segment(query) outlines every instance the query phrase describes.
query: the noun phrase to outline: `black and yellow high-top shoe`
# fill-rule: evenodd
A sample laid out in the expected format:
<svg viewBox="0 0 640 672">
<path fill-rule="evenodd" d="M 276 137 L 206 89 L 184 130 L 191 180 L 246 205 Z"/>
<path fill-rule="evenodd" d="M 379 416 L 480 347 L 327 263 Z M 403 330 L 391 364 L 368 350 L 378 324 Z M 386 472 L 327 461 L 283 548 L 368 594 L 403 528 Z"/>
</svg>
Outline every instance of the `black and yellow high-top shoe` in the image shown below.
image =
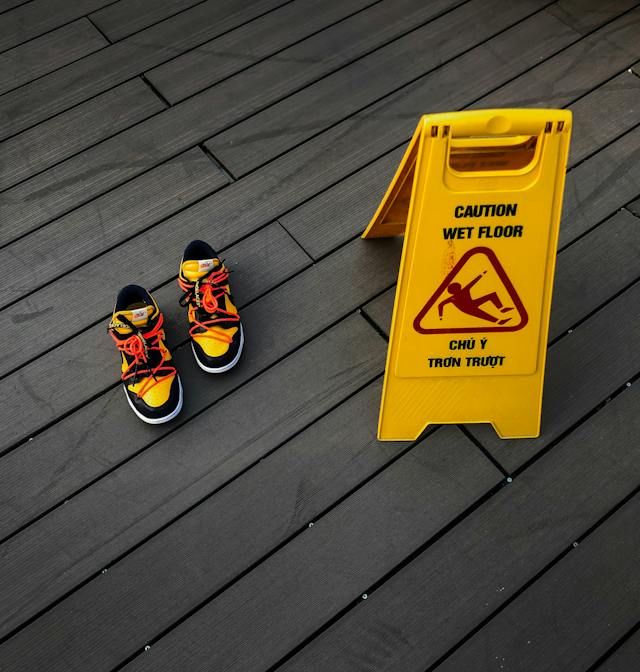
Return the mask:
<svg viewBox="0 0 640 672">
<path fill-rule="evenodd" d="M 229 370 L 239 361 L 244 341 L 243 331 L 238 311 L 233 302 L 228 281 L 229 271 L 213 249 L 204 241 L 196 240 L 189 244 L 185 250 L 180 266 L 178 282 L 184 293 L 180 300 L 181 306 L 188 306 L 188 318 L 192 349 L 197 363 L 204 370 L 210 373 L 221 373 Z"/>
<path fill-rule="evenodd" d="M 136 415 L 145 422 L 152 424 L 161 424 L 175 418 L 182 408 L 183 396 L 180 380 L 164 341 L 163 316 L 157 304 L 149 292 L 137 285 L 128 285 L 119 292 L 108 330 L 121 354 L 121 376 L 127 400 Z"/>
</svg>

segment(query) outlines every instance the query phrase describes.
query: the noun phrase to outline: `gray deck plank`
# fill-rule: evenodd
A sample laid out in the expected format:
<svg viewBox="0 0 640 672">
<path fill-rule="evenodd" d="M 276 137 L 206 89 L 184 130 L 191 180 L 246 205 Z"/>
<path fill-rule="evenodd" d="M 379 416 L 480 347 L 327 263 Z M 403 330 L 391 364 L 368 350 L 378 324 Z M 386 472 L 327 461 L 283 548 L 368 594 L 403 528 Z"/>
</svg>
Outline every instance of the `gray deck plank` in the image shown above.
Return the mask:
<svg viewBox="0 0 640 672">
<path fill-rule="evenodd" d="M 365 314 L 388 338 L 390 329 L 396 290 L 396 285 L 380 295 L 361 308 Z"/>
<path fill-rule="evenodd" d="M 95 54 L 63 68 L 0 98 L 0 108 L 4 113 L 0 120 L 0 139 L 6 138 L 131 78 L 189 49 L 239 26 L 259 15 L 282 4 L 286 0 L 255 0 L 250 3 L 238 3 L 231 0 L 207 0 L 207 1 L 112 45 Z M 39 12 L 42 5 L 72 7 L 74 12 L 78 6 L 94 4 L 96 8 L 106 3 L 102 0 L 87 0 L 71 3 L 66 0 L 36 0 L 34 2 L 0 16 L 0 34 L 5 35 L 1 28 L 11 15 L 24 11 Z M 29 17 L 27 26 L 33 27 L 34 21 Z"/>
<path fill-rule="evenodd" d="M 0 12 L 5 12 L 27 2 L 32 0 L 0 0 Z"/>
<path fill-rule="evenodd" d="M 638 390 L 630 389 L 617 397 L 546 455 L 391 578 L 371 592 L 367 598 L 315 639 L 297 655 L 280 668 L 282 672 L 313 671 L 351 672 L 359 668 L 403 672 L 423 672 L 570 545 L 622 499 L 636 489 L 640 480 L 639 446 L 636 440 L 640 429 L 638 414 L 633 411 L 639 400 Z M 162 640 L 151 649 L 157 656 L 166 650 Z"/>
<path fill-rule="evenodd" d="M 596 309 L 640 277 L 640 267 L 637 261 L 640 255 L 640 222 L 629 213 L 623 210 L 558 254 L 549 333 L 549 340 L 554 340 L 573 327 L 590 312 Z M 363 308 L 365 312 L 385 334 L 389 333 L 395 289 L 391 288 Z"/>
<path fill-rule="evenodd" d="M 412 29 L 424 22 L 460 4 L 464 0 L 441 0 L 431 3 L 417 3 L 413 0 L 383 1 L 366 8 L 323 31 L 289 47 L 244 73 L 235 88 L 242 99 L 256 107 L 256 96 L 242 95 L 242 88 L 259 90 L 262 105 L 294 91 L 298 88 Z M 167 100 L 173 104 L 220 81 L 226 73 L 225 53 L 220 54 L 220 47 L 213 41 L 144 73 Z M 299 10 L 296 4 L 291 9 Z M 268 93 L 276 94 L 265 98 Z"/>
<path fill-rule="evenodd" d="M 43 427 L 97 395 L 108 391 L 118 380 L 117 358 L 105 333 L 105 319 L 83 332 L 76 338 L 5 378 L 0 384 L 4 390 L 12 390 L 16 408 L 20 408 L 21 418 L 15 418 L 2 441 L 3 449 L 31 433 L 33 427 Z M 241 306 L 273 288 L 309 264 L 307 257 L 276 223 L 227 250 L 232 268 L 236 265 L 244 269 L 239 280 L 237 299 Z M 181 292 L 173 279 L 160 288 L 156 295 L 164 310 L 168 333 L 172 333 L 171 346 L 186 343 L 187 333 L 184 310 L 176 304 Z M 101 275 L 110 288 L 113 302 L 117 290 L 127 282 L 136 280 L 135 275 L 117 268 L 112 277 Z M 78 365 L 91 370 L 91 376 L 78 386 Z M 174 279 L 182 250 L 188 241 L 181 241 L 180 249 L 176 245 L 174 257 Z M 164 431 L 153 430 L 151 435 L 141 426 L 142 438 L 147 439 Z M 154 253 L 153 240 L 149 238 L 148 253 Z M 78 305 L 79 297 L 69 299 L 69 305 Z M 82 278 L 78 278 L 78 291 L 82 291 Z M 121 396 L 121 390 L 111 390 L 110 394 L 117 392 L 117 398 Z M 184 358 L 191 363 L 190 349 Z M 221 394 L 223 390 L 212 390 L 209 394 Z M 244 263 L 256 266 L 250 272 Z M 6 408 L 6 420 L 12 417 Z M 68 363 L 61 371 L 60 362 Z M 234 258 L 234 254 L 241 254 L 240 260 Z M 96 349 L 96 343 L 102 343 L 103 347 Z M 34 394 L 35 386 L 41 391 Z M 206 396 L 199 403 L 204 404 Z M 127 451 L 135 441 L 134 437 Z"/>
<path fill-rule="evenodd" d="M 142 173 L 183 150 L 193 146 L 237 117 L 251 113 L 249 102 L 254 99 L 253 104 L 271 100 L 284 88 L 288 69 L 280 64 L 278 71 L 283 82 L 258 80 L 251 83 L 243 73 L 230 84 L 224 84 L 222 88 L 189 101 L 98 145 L 5 193 L 0 199 L 0 215 L 13 221 L 11 229 L 0 233 L 0 240 L 6 242 L 33 229 Z M 298 2 L 295 6 L 307 9 L 296 24 L 279 23 L 281 12 L 273 12 L 214 41 L 220 53 L 220 68 L 223 73 L 230 74 L 283 47 L 339 16 L 347 14 L 363 4 L 363 0 L 333 1 L 331 5 L 322 2 L 315 13 L 309 14 L 307 7 Z M 246 46 L 265 34 L 270 39 L 265 43 L 256 43 L 253 55 Z M 240 60 L 234 53 L 247 55 Z M 209 110 L 217 110 L 215 115 L 210 115 Z"/>
<path fill-rule="evenodd" d="M 338 74 L 271 107 L 209 140 L 205 145 L 236 175 L 242 175 L 317 133 L 336 121 L 384 95 L 385 82 L 395 82 L 398 87 L 441 63 L 449 57 L 449 47 L 455 52 L 457 41 L 469 41 L 470 35 L 462 27 L 473 21 L 476 30 L 482 32 L 483 20 L 496 28 L 508 25 L 511 19 L 502 6 L 499 11 L 489 4 L 472 2 L 461 7 L 396 42 L 341 70 Z M 616 35 L 616 46 L 609 49 L 600 47 L 602 71 L 615 73 L 635 60 L 640 53 L 636 38 L 636 23 L 626 19 L 626 30 L 605 27 L 602 34 L 586 38 L 585 42 L 592 48 L 597 39 L 598 45 L 606 35 Z M 589 73 L 592 88 L 598 84 L 598 75 L 588 63 L 580 68 L 582 73 Z M 552 43 L 567 38 L 548 29 L 541 34 Z M 574 6 L 570 25 L 575 24 L 586 8 Z M 594 20 L 595 28 L 602 22 L 600 2 L 597 7 L 598 21 Z M 615 10 L 619 11 L 631 5 L 615 3 Z M 551 7 L 547 11 L 561 13 L 561 8 Z M 565 91 L 569 101 L 576 93 Z M 519 5 L 512 8 L 513 13 L 524 8 Z M 542 48 L 543 40 L 538 35 L 537 44 Z M 574 60 L 570 54 L 559 61 Z M 424 49 L 424 44 L 430 44 L 430 49 Z M 577 80 L 572 72 L 568 77 Z M 581 55 L 586 52 L 582 46 Z"/>
<path fill-rule="evenodd" d="M 628 209 L 635 215 L 640 218 L 640 198 L 635 200 L 628 205 Z"/>
<path fill-rule="evenodd" d="M 621 135 L 640 121 L 640 78 L 627 70 L 570 106 L 574 115 L 569 161 L 571 165 L 583 160 L 593 152 L 592 146 L 599 147 Z"/>
<path fill-rule="evenodd" d="M 622 207 L 638 195 L 640 181 L 640 165 L 635 159 L 640 149 L 640 127 L 636 127 L 611 144 L 579 165 L 568 174 L 565 185 L 562 219 L 558 244 L 562 248 L 591 229 L 617 209 Z"/>
<path fill-rule="evenodd" d="M 600 665 L 596 668 L 596 672 L 628 672 L 631 670 L 637 669 L 640 664 L 640 635 L 637 631 L 616 650 Z"/>
<path fill-rule="evenodd" d="M 267 669 L 326 620 L 359 597 L 370 584 L 463 512 L 500 481 L 502 475 L 453 427 L 436 432 L 429 440 L 410 451 L 280 550 L 165 637 L 123 670 L 193 670 L 220 669 L 250 671 Z M 201 634 L 214 626 L 217 637 L 200 639 Z M 197 640 L 201 641 L 197 649 L 191 645 Z"/>
<path fill-rule="evenodd" d="M 112 0 L 76 0 L 72 2 L 65 0 L 34 0 L 0 15 L 0 52 L 4 51 L 68 23 L 108 4 Z"/>
<path fill-rule="evenodd" d="M 563 250 L 558 258 L 549 332 L 550 339 L 555 339 L 584 318 L 583 295 L 587 294 L 593 310 L 640 277 L 640 221 L 636 220 L 625 210 L 617 213 L 590 233 Z"/>
<path fill-rule="evenodd" d="M 205 145 L 236 176 L 244 175 L 384 96 L 436 68 L 474 45 L 519 21 L 525 16 L 543 8 L 546 3 L 542 0 L 506 5 L 497 1 L 472 0 L 345 67 L 327 77 L 208 140 Z M 550 41 L 578 38 L 579 34 L 558 21 L 544 36 Z M 470 25 L 475 26 L 473 31 L 462 29 Z M 545 48 L 540 39 L 537 46 Z"/>
<path fill-rule="evenodd" d="M 486 107 L 487 103 L 501 107 L 510 105 L 520 107 L 548 105 L 554 107 L 562 107 L 581 96 L 588 93 L 635 62 L 638 47 L 635 37 L 638 20 L 638 10 L 634 9 L 618 20 L 609 24 L 577 43 L 568 50 L 559 52 L 555 57 L 546 61 L 533 71 L 512 81 L 498 92 L 493 92 L 476 102 L 472 107 L 477 108 Z M 580 12 L 580 4 L 576 3 L 575 11 Z"/>
<path fill-rule="evenodd" d="M 375 437 L 377 406 L 381 385 L 378 380 L 298 435 L 124 559 L 109 567 L 109 571 L 80 589 L 22 632 L 9 647 L 16 652 L 24 647 L 31 669 L 37 669 L 36 660 L 63 659 L 69 668 L 97 670 L 108 669 L 142 649 L 144 645 L 207 596 L 215 592 L 278 545 L 303 528 L 327 508 L 406 449 L 406 444 L 376 442 Z M 53 622 L 56 632 L 74 632 L 76 645 L 67 646 L 63 638 L 51 636 Z M 431 445 L 429 450 L 438 452 L 438 446 Z M 7 655 L 0 651 L 0 661 Z M 180 582 L 170 577 L 181 576 Z M 464 459 L 473 458 L 465 452 Z"/>
<path fill-rule="evenodd" d="M 235 395 L 220 402 L 209 412 L 183 425 L 148 451 L 129 461 L 124 469 L 118 469 L 3 544 L 3 571 L 0 583 L 3 607 L 0 631 L 5 634 L 110 563 L 134 544 L 140 541 L 290 437 L 374 378 L 385 359 L 384 341 L 359 315 L 352 315 L 254 380 Z M 207 376 L 194 365 L 188 370 L 184 367 L 187 390 L 201 390 L 204 397 Z M 240 363 L 234 377 L 245 375 L 248 358 Z M 190 407 L 199 405 L 192 393 Z"/>
<path fill-rule="evenodd" d="M 0 54 L 0 95 L 55 70 L 102 48 L 108 43 L 95 27 L 84 17 L 44 35 Z"/>
<path fill-rule="evenodd" d="M 202 2 L 203 0 L 119 0 L 90 14 L 90 19 L 107 37 L 112 42 L 116 42 L 151 25 L 159 22 L 171 16 Z"/>
<path fill-rule="evenodd" d="M 13 137 L 0 144 L 1 159 L 0 164 L 0 190 L 4 190 L 80 152 L 88 147 L 141 121 L 167 108 L 141 79 L 136 78 L 127 82 Z M 17 237 L 23 231 L 17 226 L 13 226 L 0 232 L 0 245 Z M 0 195 L 0 209 L 4 208 Z"/>
<path fill-rule="evenodd" d="M 637 563 L 640 556 L 640 527 L 636 524 L 640 513 L 640 495 L 636 495 L 517 598 L 442 664 L 435 669 L 439 672 L 457 672 L 464 669 L 498 669 L 499 665 L 523 672 L 549 672 L 560 669 L 564 672 L 582 672 L 595 662 L 640 619 L 640 576 L 637 570 Z"/>
<path fill-rule="evenodd" d="M 159 251 L 155 266 L 142 269 L 141 283 L 153 288 L 171 276 L 161 270 L 173 267 L 174 261 L 167 258 L 171 239 L 189 238 L 189 232 L 213 221 L 218 222 L 215 245 L 223 247 L 271 221 L 322 189 L 340 180 L 386 149 L 410 135 L 416 117 L 409 114 L 398 123 L 394 111 L 410 101 L 409 109 L 422 107 L 421 96 L 426 92 L 421 88 L 404 90 L 363 113 L 345 121 L 261 170 L 207 198 L 159 225 L 154 230 L 157 247 L 164 241 L 166 245 Z M 560 25 L 554 17 L 542 12 L 479 48 L 472 50 L 454 62 L 434 72 L 425 87 L 433 86 L 444 99 L 470 102 L 478 91 L 486 90 L 489 82 L 503 81 L 538 62 L 541 57 L 534 38 L 542 30 Z M 75 331 L 70 322 L 52 327 L 48 317 L 46 333 L 37 325 L 43 317 L 36 314 L 41 308 L 51 305 L 51 292 L 67 293 L 68 283 L 76 283 L 76 278 L 64 277 L 60 285 L 52 284 L 30 297 L 27 310 L 18 304 L 0 314 L 0 333 L 9 345 L 12 341 L 8 336 L 15 327 L 11 315 L 28 313 L 32 319 L 21 325 L 21 342 L 28 344 L 27 332 L 38 331 L 39 347 L 52 346 Z M 95 301 L 94 319 L 98 319 L 99 298 L 107 289 L 90 267 L 86 267 L 87 273 L 83 279 L 85 293 L 91 293 Z M 465 69 L 474 78 L 465 89 L 440 88 L 448 76 Z M 122 261 L 114 251 L 98 259 L 95 264 L 116 268 Z M 139 237 L 127 243 L 129 250 L 149 243 Z M 531 48 L 522 48 L 514 59 L 513 49 L 523 44 Z M 88 313 L 84 324 L 90 324 L 91 319 Z M 371 137 L 377 137 L 380 142 L 372 142 Z"/>
<path fill-rule="evenodd" d="M 319 260 L 332 249 L 361 234 L 366 227 L 387 189 L 403 156 L 406 147 L 404 145 L 385 154 L 343 179 L 337 187 L 330 188 L 311 198 L 292 210 L 280 216 L 279 220 L 286 230 L 291 234 L 313 259 Z"/>
<path fill-rule="evenodd" d="M 0 250 L 0 306 L 4 306 L 43 286 L 111 248 L 150 228 L 159 221 L 228 184 L 229 179 L 200 148 L 195 147 L 146 173 L 138 181 L 127 183 L 117 190 L 109 192 L 40 229 Z M 23 272 L 26 266 L 34 271 L 27 278 Z"/>
</svg>

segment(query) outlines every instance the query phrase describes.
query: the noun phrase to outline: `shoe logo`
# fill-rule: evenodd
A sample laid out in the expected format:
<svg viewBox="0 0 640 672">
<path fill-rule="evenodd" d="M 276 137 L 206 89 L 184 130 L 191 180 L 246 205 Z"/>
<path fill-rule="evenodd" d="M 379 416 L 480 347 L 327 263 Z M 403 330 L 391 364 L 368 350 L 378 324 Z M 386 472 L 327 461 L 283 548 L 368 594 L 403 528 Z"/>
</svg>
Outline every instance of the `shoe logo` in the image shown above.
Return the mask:
<svg viewBox="0 0 640 672">
<path fill-rule="evenodd" d="M 136 309 L 132 311 L 132 322 L 134 323 L 142 320 L 146 320 L 148 313 L 147 306 L 142 308 Z"/>
</svg>

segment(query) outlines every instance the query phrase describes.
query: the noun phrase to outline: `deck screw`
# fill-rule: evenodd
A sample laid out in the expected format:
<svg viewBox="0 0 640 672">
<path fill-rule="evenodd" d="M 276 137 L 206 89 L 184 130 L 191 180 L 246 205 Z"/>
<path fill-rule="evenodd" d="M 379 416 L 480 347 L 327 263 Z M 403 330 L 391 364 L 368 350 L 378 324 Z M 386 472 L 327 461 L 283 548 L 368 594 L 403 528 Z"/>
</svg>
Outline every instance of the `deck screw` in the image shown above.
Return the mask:
<svg viewBox="0 0 640 672">
<path fill-rule="evenodd" d="M 574 548 L 577 548 L 579 544 L 577 541 L 574 541 L 573 544 L 572 544 Z"/>
<path fill-rule="evenodd" d="M 632 385 L 632 383 L 631 382 L 627 382 L 626 385 L 626 387 L 631 387 Z"/>
<path fill-rule="evenodd" d="M 149 645 L 145 645 L 144 650 L 145 651 L 146 651 L 150 650 L 151 646 Z"/>
<path fill-rule="evenodd" d="M 101 574 L 106 574 L 108 570 L 109 569 L 105 568 L 101 570 Z"/>
<path fill-rule="evenodd" d="M 513 480 L 512 477 L 508 476 L 506 479 L 507 484 L 508 483 L 512 483 Z"/>
<path fill-rule="evenodd" d="M 311 521 L 308 525 L 309 528 L 313 527 L 314 525 L 313 521 L 312 523 Z"/>
<path fill-rule="evenodd" d="M 365 594 L 362 594 L 362 599 L 365 600 L 368 598 L 368 594 L 367 593 L 363 593 Z"/>
</svg>

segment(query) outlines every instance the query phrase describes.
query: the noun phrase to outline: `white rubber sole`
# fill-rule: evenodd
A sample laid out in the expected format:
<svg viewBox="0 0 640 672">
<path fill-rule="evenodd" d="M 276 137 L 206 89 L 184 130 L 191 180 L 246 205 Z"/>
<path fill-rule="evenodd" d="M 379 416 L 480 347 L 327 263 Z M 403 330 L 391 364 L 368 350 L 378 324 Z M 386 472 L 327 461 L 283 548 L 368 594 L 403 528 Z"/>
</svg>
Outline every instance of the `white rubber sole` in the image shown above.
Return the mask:
<svg viewBox="0 0 640 672">
<path fill-rule="evenodd" d="M 244 334 L 242 325 L 240 325 L 240 345 L 237 353 L 234 359 L 228 364 L 222 367 L 215 368 L 207 367 L 201 363 L 196 354 L 193 342 L 191 344 L 193 354 L 196 362 L 201 369 L 208 373 L 223 373 L 228 371 L 236 365 L 239 360 L 242 353 L 244 342 Z"/>
<path fill-rule="evenodd" d="M 138 418 L 140 418 L 144 423 L 156 425 L 168 422 L 176 417 L 181 411 L 183 404 L 183 393 L 181 381 L 178 377 L 179 389 L 179 399 L 177 407 L 168 415 L 160 418 L 149 418 L 143 415 L 136 409 L 127 392 L 126 388 L 123 387 L 128 402 L 131 408 Z"/>
</svg>

